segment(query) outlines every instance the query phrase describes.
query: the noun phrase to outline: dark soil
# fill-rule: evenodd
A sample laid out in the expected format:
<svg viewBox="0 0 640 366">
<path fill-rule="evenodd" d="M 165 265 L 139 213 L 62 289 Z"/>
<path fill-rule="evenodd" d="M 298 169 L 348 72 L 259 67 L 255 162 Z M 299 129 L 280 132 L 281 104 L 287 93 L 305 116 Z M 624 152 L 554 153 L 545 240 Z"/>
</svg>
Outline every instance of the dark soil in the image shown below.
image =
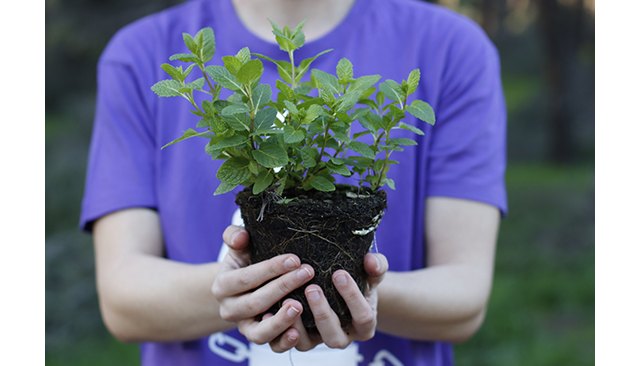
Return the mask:
<svg viewBox="0 0 640 366">
<path fill-rule="evenodd" d="M 351 315 L 344 301 L 335 288 L 332 282 L 332 274 L 340 268 L 349 272 L 364 294 L 367 284 L 367 276 L 364 270 L 364 257 L 371 247 L 375 230 L 362 235 L 363 229 L 377 227 L 386 206 L 386 193 L 380 190 L 373 193 L 350 186 L 338 186 L 335 192 L 326 192 L 293 190 L 284 192 L 285 199 L 268 192 L 254 196 L 248 188 L 237 195 L 236 200 L 241 209 L 242 216 L 251 239 L 251 257 L 253 264 L 281 254 L 290 253 L 296 254 L 302 262 L 311 265 L 315 272 L 314 278 L 304 286 L 294 291 L 287 297 L 301 302 L 304 307 L 302 318 L 305 327 L 312 332 L 316 331 L 314 320 L 304 295 L 304 288 L 311 283 L 319 285 L 323 290 L 331 306 L 339 317 L 344 327 L 351 322 Z M 280 307 L 285 298 L 268 311 L 274 314 Z M 347 192 L 359 195 L 349 198 Z M 353 233 L 360 230 L 361 236 Z"/>
</svg>

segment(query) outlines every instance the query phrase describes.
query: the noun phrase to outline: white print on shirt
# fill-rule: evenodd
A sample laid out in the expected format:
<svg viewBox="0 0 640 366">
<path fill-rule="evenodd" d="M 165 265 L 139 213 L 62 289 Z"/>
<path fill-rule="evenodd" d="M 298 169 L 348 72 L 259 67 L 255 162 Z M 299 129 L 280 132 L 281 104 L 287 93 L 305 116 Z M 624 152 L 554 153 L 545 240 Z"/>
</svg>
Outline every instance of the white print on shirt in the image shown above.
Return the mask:
<svg viewBox="0 0 640 366">
<path fill-rule="evenodd" d="M 249 366 L 275 366 L 290 365 L 292 361 L 294 366 L 322 366 L 326 365 L 337 366 L 356 366 L 363 361 L 363 357 L 358 351 L 358 345 L 355 341 L 345 349 L 332 349 L 323 344 L 319 345 L 310 351 L 300 352 L 294 349 L 290 352 L 280 353 L 273 352 L 268 345 L 247 344 L 242 341 L 224 333 L 213 333 L 208 340 L 208 345 L 211 352 L 226 360 L 236 363 L 241 363 L 247 361 Z M 401 361 L 387 350 L 383 349 L 377 352 L 372 363 L 366 366 L 404 366 Z M 240 211 L 237 208 L 232 217 L 232 225 L 244 226 Z M 228 251 L 228 247 L 222 244 L 217 260 L 221 262 Z"/>
<path fill-rule="evenodd" d="M 292 361 L 294 366 L 356 366 L 363 361 L 363 357 L 358 351 L 358 344 L 354 342 L 345 349 L 331 349 L 323 344 L 309 351 L 301 352 L 294 349 L 288 353 L 274 353 L 268 345 L 258 345 L 251 343 L 247 345 L 240 340 L 223 333 L 215 333 L 210 336 L 208 341 L 209 349 L 215 354 L 226 360 L 236 363 L 241 363 L 248 361 L 248 366 L 277 366 L 290 365 Z M 405 366 L 401 361 L 387 350 L 382 349 L 375 354 L 373 361 L 366 366 Z"/>
</svg>

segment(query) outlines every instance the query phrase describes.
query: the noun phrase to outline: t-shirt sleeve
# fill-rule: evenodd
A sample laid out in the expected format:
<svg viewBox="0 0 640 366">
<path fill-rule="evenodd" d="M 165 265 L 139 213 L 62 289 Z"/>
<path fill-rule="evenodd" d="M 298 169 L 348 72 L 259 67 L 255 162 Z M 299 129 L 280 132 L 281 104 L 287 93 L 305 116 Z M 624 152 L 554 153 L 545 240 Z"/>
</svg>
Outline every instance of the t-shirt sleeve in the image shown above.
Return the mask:
<svg viewBox="0 0 640 366">
<path fill-rule="evenodd" d="M 494 46 L 479 29 L 472 28 L 455 35 L 450 49 L 443 74 L 440 95 L 435 109 L 437 121 L 431 132 L 431 141 L 428 153 L 428 169 L 427 196 L 442 196 L 473 200 L 489 204 L 499 208 L 503 216 L 507 211 L 507 201 L 504 177 L 506 162 L 506 112 L 500 77 L 499 56 Z"/>
<path fill-rule="evenodd" d="M 155 160 L 157 149 L 154 137 L 154 126 L 148 103 L 145 99 L 144 91 L 149 90 L 149 86 L 145 86 L 131 64 L 108 57 L 109 49 L 107 55 L 102 57 L 98 65 L 97 76 L 97 98 L 95 115 L 80 222 L 81 229 L 91 232 L 93 222 L 104 215 L 122 209 L 136 207 L 157 208 L 155 184 Z M 116 49 L 112 44 L 110 50 Z"/>
</svg>

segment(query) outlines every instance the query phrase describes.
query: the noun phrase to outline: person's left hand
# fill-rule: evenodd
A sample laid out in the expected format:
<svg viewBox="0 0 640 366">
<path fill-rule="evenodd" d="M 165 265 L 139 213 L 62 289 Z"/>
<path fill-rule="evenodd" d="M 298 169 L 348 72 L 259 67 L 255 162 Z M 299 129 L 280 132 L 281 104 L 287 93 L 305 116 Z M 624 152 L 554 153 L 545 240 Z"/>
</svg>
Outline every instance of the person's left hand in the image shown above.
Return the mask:
<svg viewBox="0 0 640 366">
<path fill-rule="evenodd" d="M 365 256 L 364 267 L 368 275 L 368 286 L 364 296 L 351 276 L 345 270 L 338 270 L 333 274 L 332 279 L 336 288 L 345 301 L 352 316 L 352 322 L 346 329 L 342 328 L 338 316 L 331 308 L 321 288 L 315 284 L 307 286 L 305 290 L 305 295 L 314 318 L 319 334 L 309 334 L 305 329 L 299 316 L 292 327 L 283 332 L 281 336 L 269 343 L 274 352 L 284 352 L 294 347 L 300 351 L 307 351 L 322 343 L 326 344 L 330 348 L 344 349 L 354 341 L 365 341 L 370 339 L 374 336 L 377 324 L 377 305 L 378 301 L 377 286 L 383 279 L 388 269 L 388 262 L 385 255 L 369 253 Z M 269 318 L 272 314 L 265 314 L 264 319 Z M 291 339 L 298 339 L 292 346 Z M 292 300 L 286 300 L 282 306 L 286 306 L 287 302 Z"/>
</svg>

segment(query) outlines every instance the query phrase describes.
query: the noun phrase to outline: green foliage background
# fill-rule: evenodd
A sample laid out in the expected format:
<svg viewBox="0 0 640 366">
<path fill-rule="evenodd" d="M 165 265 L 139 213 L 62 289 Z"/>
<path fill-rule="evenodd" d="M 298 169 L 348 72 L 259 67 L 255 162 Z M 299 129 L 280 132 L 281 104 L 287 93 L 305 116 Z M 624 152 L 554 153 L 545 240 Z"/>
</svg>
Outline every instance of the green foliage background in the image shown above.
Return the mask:
<svg viewBox="0 0 640 366">
<path fill-rule="evenodd" d="M 472 340 L 455 348 L 459 365 L 592 365 L 594 361 L 594 180 L 593 166 L 594 138 L 594 29 L 592 1 L 518 0 L 487 0 L 463 1 L 447 0 L 440 2 L 475 19 L 484 26 L 500 50 L 503 66 L 503 80 L 509 115 L 509 167 L 507 177 L 511 212 L 502 225 L 497 254 L 494 288 L 485 324 Z M 88 2 L 77 0 L 47 0 L 46 5 L 46 317 L 46 362 L 52 365 L 91 365 L 136 364 L 138 360 L 137 346 L 120 344 L 110 337 L 102 324 L 98 310 L 91 239 L 77 229 L 94 105 L 96 59 L 111 35 L 122 26 L 138 18 L 180 2 L 175 0 L 108 0 Z M 550 9 L 554 17 L 541 18 Z M 560 80 L 554 70 L 563 70 Z"/>
</svg>

